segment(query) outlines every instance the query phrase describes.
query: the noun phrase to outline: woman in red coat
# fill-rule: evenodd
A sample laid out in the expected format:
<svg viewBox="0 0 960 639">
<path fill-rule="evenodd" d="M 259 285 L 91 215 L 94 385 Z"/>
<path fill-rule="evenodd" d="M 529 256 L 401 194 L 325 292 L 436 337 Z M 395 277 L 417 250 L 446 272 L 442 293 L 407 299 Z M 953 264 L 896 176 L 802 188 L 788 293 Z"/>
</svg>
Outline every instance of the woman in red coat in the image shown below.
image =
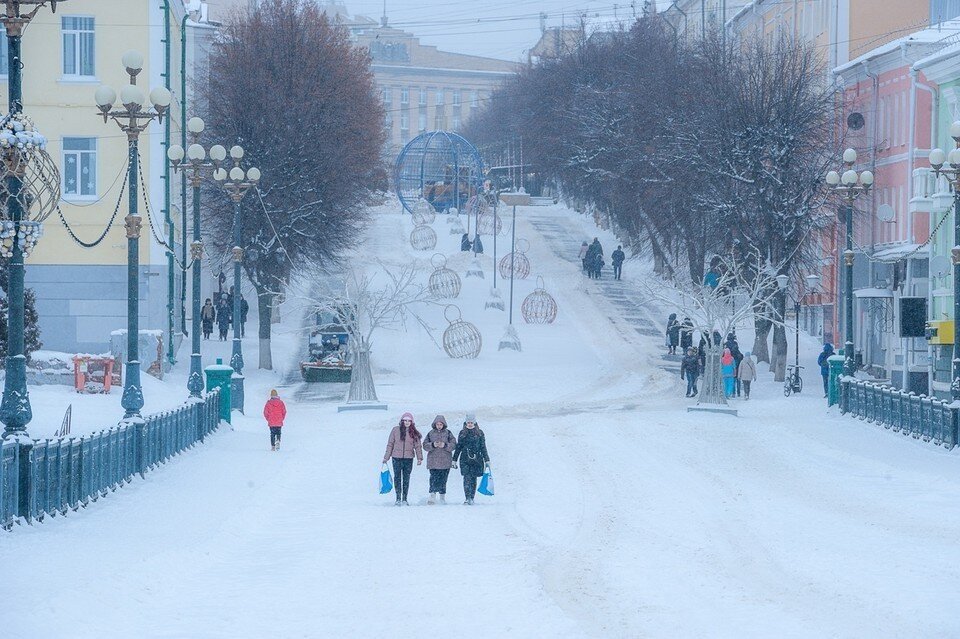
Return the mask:
<svg viewBox="0 0 960 639">
<path fill-rule="evenodd" d="M 281 431 L 286 414 L 286 410 L 284 402 L 278 397 L 278 393 L 275 389 L 271 391 L 271 398 L 266 402 L 263 413 L 270 431 L 271 446 L 271 450 L 275 451 L 279 450 L 281 435 Z"/>
</svg>

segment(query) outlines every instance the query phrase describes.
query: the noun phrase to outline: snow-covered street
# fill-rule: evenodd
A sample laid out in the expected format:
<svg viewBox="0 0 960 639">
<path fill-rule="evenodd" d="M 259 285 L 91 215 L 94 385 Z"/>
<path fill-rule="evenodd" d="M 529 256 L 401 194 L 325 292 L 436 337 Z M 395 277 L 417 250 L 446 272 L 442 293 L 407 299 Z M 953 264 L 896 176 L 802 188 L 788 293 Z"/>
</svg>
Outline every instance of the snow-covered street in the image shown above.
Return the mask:
<svg viewBox="0 0 960 639">
<path fill-rule="evenodd" d="M 524 352 L 496 351 L 507 315 L 483 308 L 492 277 L 492 256 L 482 256 L 486 279 L 467 278 L 457 306 L 483 332 L 484 348 L 478 360 L 450 360 L 421 328 L 376 334 L 373 357 L 378 393 L 390 410 L 337 413 L 337 389 L 307 388 L 294 374 L 301 337 L 289 322 L 277 337 L 275 374 L 254 371 L 255 331 L 248 328 L 247 416 L 151 474 L 80 512 L 0 535 L 0 598 L 7 603 L 5 636 L 22 638 L 75 637 L 378 637 L 404 634 L 465 637 L 945 637 L 960 635 L 960 623 L 951 605 L 960 583 L 960 489 L 956 454 L 828 410 L 818 391 L 815 340 L 804 341 L 809 391 L 787 399 L 763 365 L 752 400 L 736 402 L 740 417 L 687 412 L 676 362 L 663 359 L 663 322 L 670 309 L 650 307 L 636 284 L 649 275 L 639 262 L 627 261 L 622 282 L 586 280 L 575 257 L 581 241 L 597 235 L 588 220 L 561 206 L 520 208 L 517 233 L 531 243 L 532 277 L 517 284 L 515 309 L 541 276 L 561 308 L 555 325 L 530 326 L 514 311 Z M 394 508 L 392 495 L 377 495 L 377 477 L 389 429 L 409 409 L 424 433 L 436 413 L 443 413 L 457 434 L 466 411 L 475 412 L 487 438 L 498 493 L 463 507 L 460 474 L 451 472 L 446 506 L 428 506 L 426 466 L 414 466 L 410 508 Z M 393 264 L 417 258 L 429 274 L 429 253 L 409 249 L 410 222 L 393 203 L 376 210 L 363 252 Z M 272 454 L 259 409 L 274 385 L 288 404 L 282 451 Z M 450 266 L 462 276 L 469 261 L 441 215 L 433 225 Z M 188 362 L 182 357 L 169 382 L 180 385 Z M 437 335 L 447 326 L 439 310 L 431 316 Z M 608 253 L 617 245 L 612 235 L 599 235 Z M 497 251 L 506 254 L 510 233 L 502 234 Z"/>
</svg>

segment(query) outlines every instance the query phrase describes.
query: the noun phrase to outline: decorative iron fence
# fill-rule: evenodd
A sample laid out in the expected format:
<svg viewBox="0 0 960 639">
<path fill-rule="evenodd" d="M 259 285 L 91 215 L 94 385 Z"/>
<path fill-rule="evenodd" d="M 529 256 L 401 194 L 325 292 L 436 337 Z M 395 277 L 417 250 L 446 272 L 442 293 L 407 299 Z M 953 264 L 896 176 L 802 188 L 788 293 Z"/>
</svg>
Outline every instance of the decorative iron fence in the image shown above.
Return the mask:
<svg viewBox="0 0 960 639">
<path fill-rule="evenodd" d="M 840 408 L 842 413 L 850 413 L 868 422 L 881 424 L 886 428 L 952 449 L 957 443 L 958 431 L 958 407 L 934 398 L 851 378 L 840 378 Z"/>
<path fill-rule="evenodd" d="M 32 448 L 8 441 L 0 446 L 0 527 L 9 528 L 21 514 L 22 491 L 26 489 L 26 518 L 40 520 L 84 507 L 131 481 L 135 475 L 154 469 L 174 455 L 200 442 L 219 425 L 219 390 L 213 390 L 200 402 L 186 404 L 179 408 L 146 417 L 143 423 L 121 425 L 86 436 L 39 440 L 34 440 Z M 22 455 L 28 455 L 26 487 L 21 480 Z"/>
</svg>

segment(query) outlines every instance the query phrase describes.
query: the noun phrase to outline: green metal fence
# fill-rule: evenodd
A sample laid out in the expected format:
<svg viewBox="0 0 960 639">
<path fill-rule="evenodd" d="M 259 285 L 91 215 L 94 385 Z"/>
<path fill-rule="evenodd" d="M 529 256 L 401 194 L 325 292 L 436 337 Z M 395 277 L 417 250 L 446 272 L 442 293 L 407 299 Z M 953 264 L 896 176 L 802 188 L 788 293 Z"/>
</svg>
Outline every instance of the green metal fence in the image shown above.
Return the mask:
<svg viewBox="0 0 960 639">
<path fill-rule="evenodd" d="M 846 377 L 840 380 L 840 408 L 842 413 L 849 413 L 869 422 L 882 424 L 885 428 L 951 449 L 957 444 L 958 430 L 958 407 L 931 397 L 909 393 L 890 387 Z"/>
<path fill-rule="evenodd" d="M 86 436 L 33 441 L 32 449 L 13 442 L 5 442 L 0 448 L 0 527 L 9 528 L 17 519 L 21 490 L 28 490 L 27 519 L 41 521 L 47 516 L 54 516 L 84 507 L 131 481 L 136 474 L 142 476 L 176 454 L 204 440 L 219 424 L 219 390 L 207 394 L 202 401 L 189 403 L 174 410 L 147 416 L 143 423 L 118 426 Z M 28 486 L 20 486 L 21 457 L 28 454 Z"/>
</svg>

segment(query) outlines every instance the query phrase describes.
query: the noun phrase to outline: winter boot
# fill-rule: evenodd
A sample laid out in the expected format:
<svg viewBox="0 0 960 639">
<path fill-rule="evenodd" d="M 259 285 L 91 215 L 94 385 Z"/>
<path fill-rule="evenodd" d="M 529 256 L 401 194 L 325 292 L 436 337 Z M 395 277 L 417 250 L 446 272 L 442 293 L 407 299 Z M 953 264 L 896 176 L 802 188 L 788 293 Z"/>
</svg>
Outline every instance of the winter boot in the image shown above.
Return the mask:
<svg viewBox="0 0 960 639">
<path fill-rule="evenodd" d="M 396 499 L 395 506 L 399 506 L 398 507 L 402 505 L 401 499 L 399 497 Z"/>
<path fill-rule="evenodd" d="M 446 504 L 445 498 L 445 494 L 443 493 L 439 493 L 439 502 L 442 504 Z"/>
<path fill-rule="evenodd" d="M 405 498 L 402 502 L 403 506 L 409 506 L 409 504 L 407 500 Z"/>
<path fill-rule="evenodd" d="M 436 493 L 431 492 L 429 497 L 428 500 L 428 505 L 432 505 L 436 503 Z"/>
<path fill-rule="evenodd" d="M 275 450 L 278 451 L 280 450 L 280 440 L 278 439 L 275 446 Z"/>
</svg>

